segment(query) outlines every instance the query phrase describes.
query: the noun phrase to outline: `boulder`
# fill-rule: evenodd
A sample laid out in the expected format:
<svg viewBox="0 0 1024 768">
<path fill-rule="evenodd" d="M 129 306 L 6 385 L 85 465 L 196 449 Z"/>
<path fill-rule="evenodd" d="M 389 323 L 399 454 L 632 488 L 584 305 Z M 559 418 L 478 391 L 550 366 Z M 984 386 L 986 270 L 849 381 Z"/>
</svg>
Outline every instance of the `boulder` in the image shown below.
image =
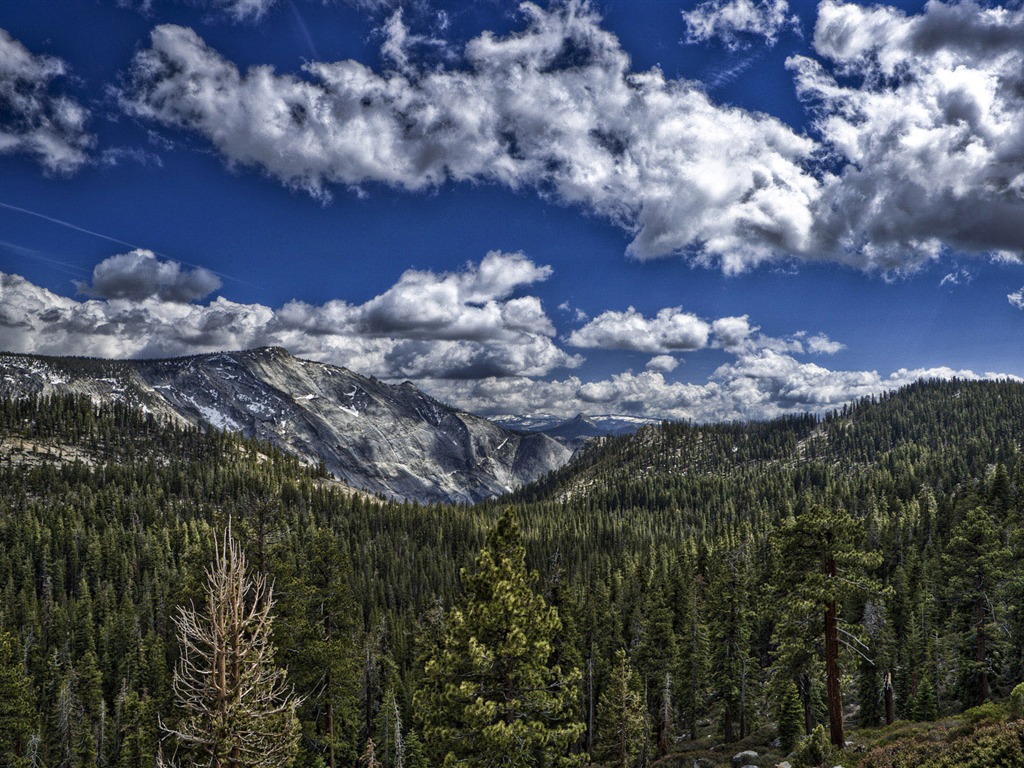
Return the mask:
<svg viewBox="0 0 1024 768">
<path fill-rule="evenodd" d="M 731 761 L 733 768 L 746 768 L 752 765 L 756 768 L 757 767 L 754 761 L 758 760 L 759 756 L 757 752 L 750 750 L 746 750 L 733 756 Z"/>
</svg>

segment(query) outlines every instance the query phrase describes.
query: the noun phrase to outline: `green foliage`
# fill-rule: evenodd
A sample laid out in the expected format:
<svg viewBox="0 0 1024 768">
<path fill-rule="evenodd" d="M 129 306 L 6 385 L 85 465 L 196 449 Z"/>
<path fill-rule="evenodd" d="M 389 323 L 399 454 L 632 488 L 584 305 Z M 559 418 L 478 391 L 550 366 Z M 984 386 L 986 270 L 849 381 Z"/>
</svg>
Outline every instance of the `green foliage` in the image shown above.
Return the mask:
<svg viewBox="0 0 1024 768">
<path fill-rule="evenodd" d="M 1017 720 L 1024 719 L 1024 683 L 1020 683 L 1012 689 L 1009 705 L 1009 715 L 1011 719 Z"/>
<path fill-rule="evenodd" d="M 916 721 L 929 721 L 938 718 L 938 705 L 935 688 L 930 674 L 926 673 L 922 677 L 910 704 L 910 717 Z"/>
<path fill-rule="evenodd" d="M 1005 705 L 994 702 L 988 702 L 971 708 L 962 713 L 965 722 L 975 725 L 983 723 L 1000 721 L 1006 719 L 1007 714 L 1007 710 Z"/>
<path fill-rule="evenodd" d="M 610 765 L 625 768 L 635 765 L 650 737 L 642 685 L 638 675 L 632 665 L 625 649 L 619 649 L 613 658 L 611 676 L 601 697 L 598 709 L 601 736 L 595 756 Z"/>
<path fill-rule="evenodd" d="M 784 754 L 790 753 L 798 742 L 803 731 L 803 706 L 795 683 L 789 680 L 784 685 L 782 698 L 779 704 L 777 734 L 780 741 L 780 746 Z"/>
<path fill-rule="evenodd" d="M 9 633 L 0 633 L 0 766 L 7 768 L 20 768 L 29 764 L 26 755 L 35 719 L 35 699 L 29 677 L 21 658 L 21 650 L 15 637 Z"/>
<path fill-rule="evenodd" d="M 466 600 L 448 615 L 445 636 L 428 657 L 415 705 L 429 749 L 447 766 L 568 766 L 581 764 L 582 756 L 569 755 L 569 747 L 583 731 L 584 725 L 572 717 L 580 679 L 579 670 L 564 670 L 550 662 L 555 652 L 552 641 L 561 627 L 558 615 L 533 588 L 534 578 L 526 572 L 524 547 L 511 509 L 502 515 L 479 556 L 474 571 L 464 573 Z"/>
<path fill-rule="evenodd" d="M 794 766 L 798 768 L 815 768 L 834 765 L 839 758 L 838 752 L 831 744 L 823 726 L 818 724 L 806 738 L 799 742 L 792 754 Z"/>
<path fill-rule="evenodd" d="M 926 728 L 888 741 L 882 746 L 869 750 L 860 763 L 861 768 L 1008 768 L 1024 765 L 1024 730 L 1020 723 L 994 722 L 987 719 L 979 723 L 946 727 L 931 724 Z"/>
</svg>

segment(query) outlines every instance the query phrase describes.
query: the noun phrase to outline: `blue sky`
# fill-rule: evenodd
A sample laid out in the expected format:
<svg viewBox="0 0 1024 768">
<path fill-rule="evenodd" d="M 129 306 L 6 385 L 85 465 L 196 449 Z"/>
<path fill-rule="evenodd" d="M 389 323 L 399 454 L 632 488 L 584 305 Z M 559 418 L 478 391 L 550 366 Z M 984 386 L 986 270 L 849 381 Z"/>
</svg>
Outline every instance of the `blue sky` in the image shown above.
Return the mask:
<svg viewBox="0 0 1024 768">
<path fill-rule="evenodd" d="M 773 0 L 557 3 L 243 0 L 0 3 L 0 330 L 0 349 L 118 357 L 162 356 L 270 344 L 390 380 L 410 379 L 438 397 L 484 414 L 590 412 L 714 420 L 821 410 L 925 376 L 1024 375 L 1021 347 L 1024 228 L 1024 15 L 1019 8 L 969 2 L 870 4 Z"/>
</svg>

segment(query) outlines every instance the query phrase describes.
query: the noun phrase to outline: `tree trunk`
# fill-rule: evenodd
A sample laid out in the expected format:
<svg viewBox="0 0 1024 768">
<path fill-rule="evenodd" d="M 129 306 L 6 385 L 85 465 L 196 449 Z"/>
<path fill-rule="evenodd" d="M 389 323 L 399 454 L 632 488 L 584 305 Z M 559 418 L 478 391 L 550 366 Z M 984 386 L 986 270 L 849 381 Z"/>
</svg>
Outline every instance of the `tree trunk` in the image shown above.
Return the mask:
<svg viewBox="0 0 1024 768">
<path fill-rule="evenodd" d="M 884 687 L 885 719 L 886 725 L 890 725 L 895 721 L 894 712 L 894 695 L 891 675 L 891 671 L 887 670 L 885 674 Z"/>
<path fill-rule="evenodd" d="M 838 620 L 835 601 L 831 601 L 826 605 L 825 618 L 825 647 L 826 681 L 831 740 L 834 745 L 841 748 L 845 745 L 845 740 L 841 691 L 839 659 Z M 830 572 L 834 577 L 835 565 L 830 560 Z"/>
<path fill-rule="evenodd" d="M 983 597 L 976 597 L 974 608 L 976 636 L 976 660 L 978 667 L 978 691 L 980 699 L 979 703 L 983 703 L 989 699 L 990 692 L 987 671 L 987 658 L 984 606 Z"/>
<path fill-rule="evenodd" d="M 744 660 L 742 668 L 741 681 L 741 690 L 739 718 L 740 722 L 740 740 L 745 739 L 747 735 L 746 722 L 746 660 Z"/>
<path fill-rule="evenodd" d="M 723 715 L 724 742 L 729 743 L 734 742 L 733 725 L 732 702 L 727 700 L 725 703 Z"/>
<path fill-rule="evenodd" d="M 588 662 L 588 688 L 589 692 L 588 699 L 588 716 L 586 743 L 586 751 L 588 755 L 593 755 L 594 719 L 594 671 L 593 640 L 591 640 L 590 649 L 590 654 Z"/>
<path fill-rule="evenodd" d="M 660 704 L 659 730 L 657 748 L 658 757 L 663 757 L 668 754 L 669 748 L 669 733 L 672 726 L 671 678 L 671 673 L 667 672 L 665 674 Z"/>
<path fill-rule="evenodd" d="M 328 768 L 335 768 L 335 724 L 334 719 L 332 675 L 329 664 L 326 671 L 325 682 L 326 703 L 325 710 L 326 726 L 328 737 Z M 325 611 L 324 620 L 324 633 L 329 647 L 332 637 L 332 617 L 330 611 Z"/>
<path fill-rule="evenodd" d="M 810 681 L 807 675 L 801 675 L 798 685 L 804 710 L 804 732 L 807 736 L 813 731 L 814 725 L 811 697 L 811 690 Z"/>
<path fill-rule="evenodd" d="M 328 698 L 326 704 L 326 723 L 328 739 L 328 764 L 329 768 L 335 768 L 335 729 L 333 703 L 328 692 Z M 330 672 L 327 672 L 326 687 L 329 693 L 331 689 L 331 679 Z"/>
</svg>

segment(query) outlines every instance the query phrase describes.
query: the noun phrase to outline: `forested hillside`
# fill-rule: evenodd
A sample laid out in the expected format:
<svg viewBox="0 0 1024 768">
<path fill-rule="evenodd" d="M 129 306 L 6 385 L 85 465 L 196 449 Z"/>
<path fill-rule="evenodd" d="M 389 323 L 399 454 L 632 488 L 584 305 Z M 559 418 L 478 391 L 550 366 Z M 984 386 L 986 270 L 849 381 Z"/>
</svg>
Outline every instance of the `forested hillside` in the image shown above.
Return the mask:
<svg viewBox="0 0 1024 768">
<path fill-rule="evenodd" d="M 400 505 L 360 496 L 264 444 L 180 427 L 116 404 L 97 406 L 84 397 L 27 398 L 0 405 L 0 765 L 142 766 L 193 759 L 176 736 L 189 716 L 171 683 L 182 649 L 178 606 L 202 608 L 207 574 L 229 525 L 253 573 L 266 573 L 274 586 L 273 657 L 299 698 L 296 766 L 351 765 L 361 755 L 389 768 L 412 768 L 459 759 L 479 766 L 513 735 L 531 746 L 513 765 L 646 764 L 697 745 L 781 736 L 787 747 L 820 724 L 832 733 L 893 718 L 926 720 L 1006 697 L 1024 677 L 1024 558 L 1021 438 L 1024 433 L 1024 384 L 927 382 L 834 414 L 764 423 L 708 426 L 668 424 L 596 443 L 571 465 L 509 498 L 472 507 Z M 530 720 L 490 702 L 481 669 L 501 658 L 514 659 L 495 685 L 538 686 L 550 699 L 526 695 L 523 711 L 544 712 Z M 472 709 L 453 694 L 462 680 L 482 686 Z M 508 655 L 483 653 L 488 636 Z"/>
</svg>

